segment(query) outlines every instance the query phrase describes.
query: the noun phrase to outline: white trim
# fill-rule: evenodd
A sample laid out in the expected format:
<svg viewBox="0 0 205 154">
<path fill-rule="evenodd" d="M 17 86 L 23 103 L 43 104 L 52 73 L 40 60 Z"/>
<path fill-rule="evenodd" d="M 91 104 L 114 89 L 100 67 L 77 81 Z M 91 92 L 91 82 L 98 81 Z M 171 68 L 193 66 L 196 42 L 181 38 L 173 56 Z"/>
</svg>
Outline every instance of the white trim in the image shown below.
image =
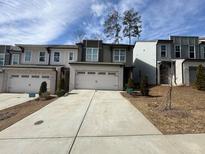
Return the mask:
<svg viewBox="0 0 205 154">
<path fill-rule="evenodd" d="M 26 63 L 30 63 L 32 60 L 32 51 L 25 51 L 24 54 L 24 62 Z M 30 52 L 31 53 L 30 56 L 30 60 L 28 61 L 26 61 L 26 52 Z"/>
<path fill-rule="evenodd" d="M 85 58 L 87 62 L 98 62 L 99 60 L 99 48 L 86 48 L 86 57 Z M 89 60 L 87 57 L 87 49 L 91 49 L 91 53 L 92 51 L 91 55 L 91 59 Z M 93 59 L 93 55 L 94 49 L 97 49 L 97 60 L 95 60 Z"/>
<path fill-rule="evenodd" d="M 0 53 L 1 56 L 2 54 L 4 58 L 3 61 L 3 65 L 0 65 L 0 66 L 4 66 L 5 64 L 5 58 L 6 54 L 4 53 Z"/>
<path fill-rule="evenodd" d="M 181 45 L 175 45 L 174 48 L 175 53 L 174 57 L 177 59 L 180 59 L 182 55 L 181 54 Z M 177 51 L 176 50 L 176 46 L 179 46 L 180 50 L 180 56 L 178 57 L 176 57 L 176 52 L 179 52 Z"/>
<path fill-rule="evenodd" d="M 113 50 L 113 55 L 112 59 L 113 57 L 113 62 L 119 63 L 124 62 L 122 63 L 126 63 L 126 52 L 127 54 L 126 49 L 122 48 L 117 49 L 119 48 L 117 48 Z M 122 49 L 125 53 L 124 61 L 121 61 L 120 58 L 120 54 L 122 51 Z M 115 52 L 118 51 L 119 51 L 119 56 L 118 54 L 119 58 L 118 60 L 115 60 Z"/>
<path fill-rule="evenodd" d="M 11 64 L 14 65 L 18 65 L 20 62 L 20 55 L 18 54 L 12 54 L 12 60 Z M 14 64 L 14 56 L 17 56 L 18 57 L 18 61 L 17 64 Z"/>
<path fill-rule="evenodd" d="M 188 54 L 189 54 L 188 56 L 190 59 L 195 59 L 196 58 L 196 54 L 195 45 L 189 45 L 189 47 L 188 52 L 189 50 Z M 190 47 L 194 47 L 194 57 L 192 58 L 190 56 L 191 51 L 190 53 Z"/>
</svg>

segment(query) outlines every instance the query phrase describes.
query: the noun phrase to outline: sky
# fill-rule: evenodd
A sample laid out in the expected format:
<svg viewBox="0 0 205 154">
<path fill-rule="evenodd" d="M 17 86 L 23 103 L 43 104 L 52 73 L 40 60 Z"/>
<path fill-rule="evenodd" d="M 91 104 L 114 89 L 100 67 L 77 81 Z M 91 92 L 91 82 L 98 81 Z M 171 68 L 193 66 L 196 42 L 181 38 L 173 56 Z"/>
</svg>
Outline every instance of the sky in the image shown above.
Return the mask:
<svg viewBox="0 0 205 154">
<path fill-rule="evenodd" d="M 122 14 L 125 10 L 133 8 L 138 11 L 142 18 L 142 32 L 139 40 L 168 39 L 170 35 L 183 35 L 198 36 L 205 37 L 205 0 L 0 0 L 0 44 L 38 44 L 72 44 L 78 42 L 81 38 L 90 39 L 102 39 L 106 42 L 112 42 L 112 40 L 106 38 L 103 32 L 103 23 L 109 11 L 113 9 L 117 10 Z M 128 39 L 123 39 L 121 43 L 128 43 Z"/>
</svg>

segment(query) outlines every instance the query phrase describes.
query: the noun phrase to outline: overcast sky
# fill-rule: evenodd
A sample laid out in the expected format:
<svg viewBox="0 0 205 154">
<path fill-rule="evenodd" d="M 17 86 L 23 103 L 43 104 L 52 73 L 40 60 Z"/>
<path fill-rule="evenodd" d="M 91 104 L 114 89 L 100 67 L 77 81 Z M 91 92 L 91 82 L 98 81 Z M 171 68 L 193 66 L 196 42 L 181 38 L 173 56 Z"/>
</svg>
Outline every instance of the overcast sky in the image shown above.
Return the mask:
<svg viewBox="0 0 205 154">
<path fill-rule="evenodd" d="M 142 15 L 143 29 L 140 39 L 167 39 L 171 35 L 194 35 L 205 36 L 205 0 L 0 0 L 0 44 L 15 44 L 19 43 L 40 44 L 71 44 L 77 40 L 77 34 L 84 32 L 86 32 L 86 38 L 90 39 L 97 38 L 103 38 L 102 31 L 102 25 L 106 15 L 111 8 L 115 8 L 121 12 L 132 7 Z M 122 41 L 126 43 L 127 39 Z"/>
</svg>

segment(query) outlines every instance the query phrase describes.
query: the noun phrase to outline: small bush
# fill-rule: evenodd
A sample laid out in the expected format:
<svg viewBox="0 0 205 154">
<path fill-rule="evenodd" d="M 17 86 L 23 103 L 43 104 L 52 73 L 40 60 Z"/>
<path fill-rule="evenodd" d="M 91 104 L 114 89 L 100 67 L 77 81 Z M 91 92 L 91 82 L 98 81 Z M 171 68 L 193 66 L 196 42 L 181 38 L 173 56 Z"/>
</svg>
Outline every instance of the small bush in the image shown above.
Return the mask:
<svg viewBox="0 0 205 154">
<path fill-rule="evenodd" d="M 39 92 L 39 96 L 42 96 L 42 94 L 47 92 L 47 83 L 44 81 L 43 83 L 42 81 Z"/>
<path fill-rule="evenodd" d="M 197 70 L 196 79 L 195 85 L 198 90 L 205 90 L 205 74 L 204 69 L 202 65 L 199 65 Z"/>
<path fill-rule="evenodd" d="M 46 92 L 42 93 L 40 97 L 44 99 L 44 100 L 48 100 L 51 99 L 50 92 Z"/>
<path fill-rule="evenodd" d="M 133 79 L 129 78 L 128 81 L 127 88 L 134 88 L 135 86 L 134 87 L 134 83 Z"/>
<path fill-rule="evenodd" d="M 65 94 L 65 90 L 61 89 L 62 90 L 57 90 L 56 93 L 57 96 L 60 97 L 64 96 Z"/>
<path fill-rule="evenodd" d="M 141 94 L 144 96 L 148 96 L 149 95 L 149 91 L 148 78 L 147 76 L 144 76 L 142 80 L 141 79 L 140 88 Z"/>
</svg>

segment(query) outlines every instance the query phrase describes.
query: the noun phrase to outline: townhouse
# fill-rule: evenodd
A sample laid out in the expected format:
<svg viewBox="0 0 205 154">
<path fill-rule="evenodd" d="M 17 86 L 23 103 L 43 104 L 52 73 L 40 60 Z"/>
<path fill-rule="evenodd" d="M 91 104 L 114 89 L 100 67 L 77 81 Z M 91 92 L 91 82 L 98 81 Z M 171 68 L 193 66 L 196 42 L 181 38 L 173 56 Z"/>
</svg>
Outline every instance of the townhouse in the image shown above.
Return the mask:
<svg viewBox="0 0 205 154">
<path fill-rule="evenodd" d="M 33 92 L 37 93 L 39 91 L 40 85 L 43 81 L 46 81 L 48 86 L 48 91 L 54 94 L 57 88 L 58 83 L 61 78 L 64 78 L 64 82 L 66 90 L 79 89 L 94 89 L 117 90 L 123 90 L 123 86 L 127 81 L 131 74 L 132 68 L 133 46 L 122 44 L 117 45 L 104 43 L 100 40 L 84 40 L 84 41 L 75 45 L 40 45 L 18 44 L 1 49 L 4 54 L 1 59 L 2 63 L 0 77 L 0 92 Z"/>
<path fill-rule="evenodd" d="M 205 66 L 205 41 L 196 36 L 172 36 L 167 40 L 160 40 L 140 41 L 136 43 L 133 53 L 133 62 L 134 66 L 133 75 L 135 82 L 139 83 L 139 82 L 144 75 L 148 76 L 149 83 L 154 85 L 159 84 L 169 84 L 172 79 L 174 85 L 185 85 L 189 86 L 193 84 L 196 79 L 197 66 L 201 64 Z M 170 76 L 171 71 L 174 75 L 171 80 Z"/>
</svg>

